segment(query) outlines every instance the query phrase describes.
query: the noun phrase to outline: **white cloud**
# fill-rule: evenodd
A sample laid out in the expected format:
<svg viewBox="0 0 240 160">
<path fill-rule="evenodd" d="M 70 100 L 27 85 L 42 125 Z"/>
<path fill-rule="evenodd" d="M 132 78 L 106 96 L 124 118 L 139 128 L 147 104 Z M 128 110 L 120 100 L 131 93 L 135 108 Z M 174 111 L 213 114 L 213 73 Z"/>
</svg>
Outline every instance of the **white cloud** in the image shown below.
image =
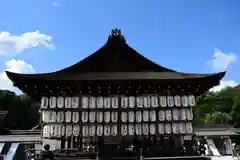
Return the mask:
<svg viewBox="0 0 240 160">
<path fill-rule="evenodd" d="M 60 1 L 61 0 L 55 0 L 52 2 L 52 6 L 55 8 L 60 7 L 61 6 Z"/>
<path fill-rule="evenodd" d="M 6 62 L 6 70 L 13 72 L 20 73 L 35 73 L 35 70 L 34 70 L 32 65 L 29 64 L 22 60 L 17 60 L 13 59 Z M 0 89 L 4 89 L 8 90 L 15 91 L 16 88 L 13 87 L 12 83 L 8 77 L 7 76 L 5 72 L 0 72 Z"/>
<path fill-rule="evenodd" d="M 231 53 L 226 53 L 219 51 L 221 50 L 216 49 L 213 55 L 212 61 L 211 59 L 208 63 L 208 65 L 209 63 L 212 67 L 214 71 L 224 71 L 228 69 L 229 65 L 236 63 L 237 59 L 237 56 L 235 54 Z"/>
<path fill-rule="evenodd" d="M 41 46 L 41 45 L 51 49 L 54 49 L 54 45 L 51 43 L 52 39 L 52 37 L 48 35 L 44 34 L 42 34 L 38 31 L 34 31 L 36 32 L 26 32 L 21 35 L 13 35 L 8 32 L 0 32 L 0 56 L 3 55 L 5 56 L 10 55 L 16 54 L 21 52 L 27 49 L 36 47 Z"/>
<path fill-rule="evenodd" d="M 221 82 L 220 80 L 220 85 L 214 87 L 209 90 L 213 92 L 218 92 L 222 90 L 223 89 L 227 88 L 228 87 L 234 87 L 238 85 L 240 83 L 235 82 L 237 81 L 231 80 L 222 80 Z"/>
</svg>

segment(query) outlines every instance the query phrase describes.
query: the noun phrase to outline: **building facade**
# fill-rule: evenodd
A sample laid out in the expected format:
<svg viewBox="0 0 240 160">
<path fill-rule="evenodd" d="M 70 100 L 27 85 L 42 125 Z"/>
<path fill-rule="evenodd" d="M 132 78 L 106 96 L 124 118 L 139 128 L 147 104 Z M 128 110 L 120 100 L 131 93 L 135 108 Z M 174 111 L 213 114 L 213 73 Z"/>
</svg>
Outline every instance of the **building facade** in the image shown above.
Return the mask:
<svg viewBox="0 0 240 160">
<path fill-rule="evenodd" d="M 219 84 L 219 81 L 224 77 L 225 72 L 209 74 L 184 73 L 175 71 L 159 65 L 148 59 L 127 44 L 127 42 L 120 30 L 116 29 L 111 32 L 105 45 L 91 55 L 71 66 L 55 72 L 38 74 L 19 74 L 6 71 L 8 77 L 12 80 L 13 84 L 25 93 L 41 103 L 40 108 L 42 116 L 42 138 L 47 139 L 54 139 L 58 141 L 54 148 L 59 149 L 77 149 L 81 151 L 85 150 L 84 146 L 92 146 L 92 152 L 100 152 L 101 156 L 113 154 L 121 156 L 127 154 L 133 156 L 137 156 L 143 149 L 145 156 L 177 156 L 185 153 L 181 153 L 181 148 L 184 144 L 187 149 L 187 155 L 193 154 L 191 144 L 195 143 L 193 139 L 193 132 L 194 109 L 197 97 L 204 93 L 214 86 Z"/>
</svg>

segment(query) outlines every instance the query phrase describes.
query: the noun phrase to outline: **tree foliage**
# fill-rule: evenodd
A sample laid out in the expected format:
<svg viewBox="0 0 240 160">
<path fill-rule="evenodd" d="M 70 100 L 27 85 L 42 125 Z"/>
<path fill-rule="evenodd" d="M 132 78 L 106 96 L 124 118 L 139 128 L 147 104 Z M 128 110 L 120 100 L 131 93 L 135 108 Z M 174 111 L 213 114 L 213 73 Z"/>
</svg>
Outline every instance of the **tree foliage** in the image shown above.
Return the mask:
<svg viewBox="0 0 240 160">
<path fill-rule="evenodd" d="M 236 126 L 240 126 L 240 84 L 236 87 L 232 88 L 230 87 L 222 90 L 218 92 L 209 92 L 200 98 L 199 99 L 197 104 L 198 110 L 198 119 L 198 123 L 203 124 L 232 124 Z"/>
<path fill-rule="evenodd" d="M 0 90 L 0 110 L 8 111 L 8 113 L 5 120 L 5 127 L 9 129 L 31 129 L 32 127 L 37 125 L 39 121 L 39 116 L 38 109 L 33 106 L 34 102 L 27 96 L 23 94 L 21 95 L 17 95 L 13 92 L 8 91 L 4 90 Z"/>
</svg>

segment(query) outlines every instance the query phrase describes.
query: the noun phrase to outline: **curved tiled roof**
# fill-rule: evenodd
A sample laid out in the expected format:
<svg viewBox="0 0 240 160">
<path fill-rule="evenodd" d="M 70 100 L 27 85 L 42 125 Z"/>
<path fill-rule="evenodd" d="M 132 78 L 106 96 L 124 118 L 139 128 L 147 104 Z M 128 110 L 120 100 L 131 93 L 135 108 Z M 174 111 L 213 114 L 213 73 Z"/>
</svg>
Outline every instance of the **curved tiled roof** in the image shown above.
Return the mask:
<svg viewBox="0 0 240 160">
<path fill-rule="evenodd" d="M 16 84 L 19 82 L 23 82 L 28 79 L 61 80 L 125 80 L 123 79 L 130 80 L 164 80 L 171 79 L 175 80 L 182 79 L 191 79 L 212 78 L 218 81 L 223 78 L 226 72 L 222 72 L 213 74 L 203 74 L 187 73 L 177 72 L 173 70 L 159 65 L 143 56 L 134 49 L 128 45 L 125 39 L 119 30 L 113 30 L 111 35 L 110 35 L 106 44 L 97 51 L 89 56 L 73 65 L 63 69 L 53 72 L 49 73 L 35 74 L 22 74 L 6 71 L 8 77 Z"/>
</svg>

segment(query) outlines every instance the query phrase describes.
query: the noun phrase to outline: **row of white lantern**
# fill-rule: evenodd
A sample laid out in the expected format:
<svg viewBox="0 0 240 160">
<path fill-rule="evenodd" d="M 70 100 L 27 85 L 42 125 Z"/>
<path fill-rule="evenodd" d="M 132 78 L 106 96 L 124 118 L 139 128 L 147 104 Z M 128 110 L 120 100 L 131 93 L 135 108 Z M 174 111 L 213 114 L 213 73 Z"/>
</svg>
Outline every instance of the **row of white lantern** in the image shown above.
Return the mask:
<svg viewBox="0 0 240 160">
<path fill-rule="evenodd" d="M 45 125 L 43 128 L 43 137 L 47 138 L 51 137 L 55 137 L 70 136 L 79 136 L 80 134 L 80 125 L 76 124 L 73 125 L 69 124 L 65 125 L 61 124 L 53 124 L 49 125 Z"/>
<path fill-rule="evenodd" d="M 194 95 L 185 96 L 187 95 L 181 96 L 178 95 L 174 96 L 165 96 L 151 95 L 148 95 L 144 96 L 138 96 L 136 97 L 132 96 L 126 97 L 128 96 L 121 96 L 121 103 L 120 103 L 122 108 L 136 108 L 134 107 L 141 108 L 148 108 L 152 107 L 155 108 L 160 106 L 161 107 L 171 107 L 175 106 L 178 107 L 182 106 L 184 107 L 191 106 L 195 106 L 196 104 L 195 98 Z"/>
<path fill-rule="evenodd" d="M 160 107 L 158 106 L 165 107 L 171 107 L 175 106 L 179 107 L 181 106 L 185 107 L 190 106 L 195 106 L 196 104 L 195 98 L 193 95 L 185 96 L 187 95 L 181 96 L 178 95 L 174 96 L 165 96 L 151 95 L 147 95 L 145 96 L 120 96 L 120 106 L 123 108 L 135 108 L 135 107 L 139 108 Z M 104 97 L 97 97 L 89 96 L 91 97 L 82 96 L 81 99 L 81 107 L 84 108 L 118 108 L 119 104 L 119 100 L 118 96 Z M 49 98 L 47 97 L 42 97 L 41 102 L 41 108 L 78 108 L 79 106 L 79 97 L 57 97 L 53 96 Z"/>
<path fill-rule="evenodd" d="M 92 123 L 97 122 L 101 123 L 102 122 L 114 122 L 114 123 L 118 122 L 118 112 L 114 111 L 97 112 L 93 111 L 87 112 L 82 112 L 82 116 L 80 120 L 79 114 L 81 114 L 78 112 L 65 111 L 67 112 L 60 111 L 60 112 L 42 110 L 42 121 L 47 123 L 50 122 L 64 122 L 71 123 L 69 122 L 77 123 L 80 121 L 85 123 L 86 122 L 90 122 Z M 147 121 L 155 122 L 157 118 L 157 112 L 154 110 L 145 110 L 141 111 L 137 111 L 121 112 L 121 116 L 120 118 L 122 122 L 149 122 Z M 177 120 L 192 120 L 193 118 L 193 113 L 191 108 L 189 109 L 182 109 L 162 110 L 158 111 L 158 113 L 159 121 L 163 121 L 168 120 L 166 121 Z"/>
<path fill-rule="evenodd" d="M 121 127 L 121 134 L 122 136 L 133 135 L 155 135 L 157 131 L 156 124 L 131 124 L 125 125 L 127 124 L 122 124 Z M 158 124 L 158 133 L 161 134 L 191 134 L 193 133 L 193 129 L 191 121 L 186 123 L 165 123 L 167 124 L 162 123 Z"/>
<path fill-rule="evenodd" d="M 50 96 L 52 97 L 47 98 L 49 97 L 42 97 L 41 100 L 41 108 L 65 108 L 63 107 L 68 108 L 78 108 L 79 106 L 79 97 L 65 97 L 59 96 L 61 97 Z"/>
<path fill-rule="evenodd" d="M 83 124 L 81 133 L 80 134 L 80 126 L 76 124 L 72 125 L 68 124 L 69 125 L 57 124 L 53 124 L 51 125 L 47 125 L 43 127 L 43 137 L 49 138 L 50 137 L 59 137 L 66 136 L 66 137 L 73 136 L 79 136 L 82 133 L 83 138 L 84 137 L 91 136 L 116 136 L 118 133 L 118 128 L 116 124 L 114 125 L 84 125 Z M 156 124 L 122 124 L 120 130 L 122 136 L 133 135 L 153 135 L 157 134 L 157 131 Z M 169 123 L 163 124 L 165 123 L 158 124 L 158 133 L 161 134 L 191 134 L 193 133 L 193 129 L 191 121 L 186 123 Z"/>
<path fill-rule="evenodd" d="M 150 124 L 122 124 L 121 127 L 120 131 L 122 136 L 133 135 L 155 135 L 157 131 L 156 124 L 152 124 L 154 123 Z M 158 124 L 158 133 L 161 134 L 191 134 L 193 133 L 193 129 L 191 121 L 186 123 L 171 123 L 163 124 L 165 123 Z M 86 125 L 82 126 L 82 135 L 85 136 L 113 136 L 117 135 L 117 125 L 95 125 L 97 126 L 92 125 L 88 126 L 89 125 Z"/>
<path fill-rule="evenodd" d="M 155 122 L 157 119 L 157 112 L 154 110 L 145 110 L 141 111 L 137 111 L 135 112 L 133 111 L 125 112 L 121 112 L 121 121 L 124 122 L 150 122 L 148 121 Z M 177 120 L 192 120 L 193 118 L 193 116 L 192 109 L 174 109 L 172 110 L 162 110 L 158 111 L 158 115 L 159 121 L 163 121 L 168 120 L 166 121 Z"/>
<path fill-rule="evenodd" d="M 50 122 L 64 122 L 71 123 L 69 122 L 77 123 L 80 121 L 79 114 L 79 112 L 69 112 L 71 111 L 64 112 L 62 111 L 58 112 L 52 111 L 48 111 L 44 110 L 46 111 L 42 111 L 42 121 L 47 123 Z M 121 121 L 124 122 L 146 122 L 150 121 L 155 122 L 157 117 L 157 112 L 154 110 L 145 110 L 143 111 L 137 111 L 121 112 Z M 90 122 L 92 123 L 97 122 L 101 123 L 102 122 L 114 122 L 114 123 L 118 122 L 118 112 L 114 111 L 98 112 L 90 111 L 92 112 L 82 112 L 81 122 Z M 158 116 L 160 121 L 165 121 L 165 120 L 169 121 L 174 120 L 192 120 L 193 118 L 193 114 L 192 109 L 174 109 L 172 110 L 162 110 L 158 111 Z"/>
</svg>

